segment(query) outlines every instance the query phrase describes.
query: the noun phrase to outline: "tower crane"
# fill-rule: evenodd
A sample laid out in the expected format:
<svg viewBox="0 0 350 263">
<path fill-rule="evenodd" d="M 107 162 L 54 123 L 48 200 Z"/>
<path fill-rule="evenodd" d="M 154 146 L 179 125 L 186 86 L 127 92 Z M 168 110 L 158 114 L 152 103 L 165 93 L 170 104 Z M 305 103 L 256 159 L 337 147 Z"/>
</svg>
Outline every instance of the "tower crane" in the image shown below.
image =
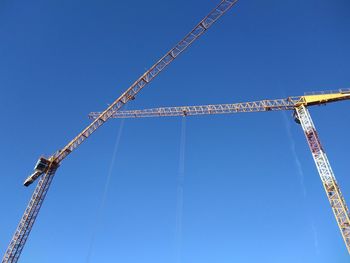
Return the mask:
<svg viewBox="0 0 350 263">
<path fill-rule="evenodd" d="M 308 109 L 309 106 L 321 105 L 344 100 L 350 100 L 350 89 L 344 89 L 335 91 L 317 92 L 301 96 L 290 97 L 282 99 L 267 100 L 230 104 L 205 105 L 195 106 L 166 107 L 138 110 L 118 111 L 113 114 L 111 118 L 131 118 L 154 117 L 181 116 L 207 115 L 214 114 L 228 114 L 246 112 L 262 112 L 271 111 L 292 110 L 296 122 L 300 124 L 303 130 L 326 193 L 348 252 L 350 255 L 350 213 L 332 169 L 325 151 L 322 145 Z M 95 112 L 91 112 L 88 117 L 94 119 L 101 113 Z"/>
<path fill-rule="evenodd" d="M 142 75 L 118 98 L 105 110 L 90 123 L 87 127 L 65 146 L 49 157 L 40 157 L 34 168 L 34 172 L 24 181 L 24 185 L 28 186 L 40 177 L 40 179 L 28 204 L 2 260 L 2 263 L 13 263 L 17 262 L 23 249 L 43 202 L 51 183 L 57 169 L 66 157 L 75 150 L 99 128 L 112 117 L 114 113 L 120 109 L 131 100 L 133 100 L 137 94 L 169 65 L 194 42 L 202 35 L 224 14 L 233 6 L 237 3 L 238 0 L 221 0 L 219 4 L 184 37 L 176 46 L 169 51 L 158 61 Z"/>
</svg>

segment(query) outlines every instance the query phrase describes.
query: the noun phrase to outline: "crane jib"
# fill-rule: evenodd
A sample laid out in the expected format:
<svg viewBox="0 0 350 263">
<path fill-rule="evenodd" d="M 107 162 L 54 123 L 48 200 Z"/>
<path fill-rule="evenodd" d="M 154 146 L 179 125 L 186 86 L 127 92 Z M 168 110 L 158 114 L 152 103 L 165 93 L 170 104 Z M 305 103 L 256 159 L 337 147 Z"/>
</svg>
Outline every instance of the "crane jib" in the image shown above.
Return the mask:
<svg viewBox="0 0 350 263">
<path fill-rule="evenodd" d="M 303 105 L 308 106 L 319 105 L 344 100 L 350 100 L 350 89 L 342 89 L 335 91 L 329 91 L 315 92 L 309 95 L 299 96 L 294 96 L 282 99 L 262 100 L 258 101 L 244 102 L 229 104 L 215 104 L 209 105 L 165 107 L 135 110 L 119 111 L 113 113 L 112 118 L 129 118 L 152 117 L 187 116 L 213 114 L 222 114 L 226 113 L 229 114 L 247 112 L 262 112 L 267 111 L 290 110 L 294 110 L 294 108 Z M 93 112 L 89 114 L 89 119 L 95 119 L 97 118 L 102 114 L 99 112 Z"/>
<path fill-rule="evenodd" d="M 112 115 L 124 106 L 129 100 L 134 99 L 136 95 L 173 61 L 207 30 L 215 22 L 235 4 L 238 0 L 224 0 L 215 8 L 188 34 L 174 47 L 159 60 L 137 80 L 116 100 L 104 111 L 87 127 L 66 146 L 61 150 L 60 150 L 53 155 L 54 160 L 59 163 L 65 158 L 94 132 L 108 120 L 112 117 Z"/>
<path fill-rule="evenodd" d="M 36 179 L 41 177 L 35 189 L 31 199 L 19 224 L 13 236 L 2 260 L 2 263 L 13 263 L 17 262 L 28 237 L 49 187 L 56 170 L 63 159 L 65 158 L 109 119 L 111 118 L 113 114 L 121 108 L 130 100 L 134 99 L 138 92 L 148 84 L 173 61 L 205 32 L 216 21 L 235 4 L 238 0 L 222 0 L 202 21 L 173 48 L 168 52 L 156 63 L 137 80 L 117 99 L 88 126 L 77 136 L 64 147 L 55 153 L 49 158 L 41 158 L 36 166 L 33 174 L 27 178 L 24 185 L 30 185 Z"/>
</svg>

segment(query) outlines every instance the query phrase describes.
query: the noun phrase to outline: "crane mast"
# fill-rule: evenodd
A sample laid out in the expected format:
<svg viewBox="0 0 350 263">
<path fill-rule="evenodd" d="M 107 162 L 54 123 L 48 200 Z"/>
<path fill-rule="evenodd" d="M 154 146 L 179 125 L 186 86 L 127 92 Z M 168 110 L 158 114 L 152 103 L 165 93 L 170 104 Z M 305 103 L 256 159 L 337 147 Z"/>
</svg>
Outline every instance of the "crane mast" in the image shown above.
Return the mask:
<svg viewBox="0 0 350 263">
<path fill-rule="evenodd" d="M 324 149 L 321 143 L 317 132 L 308 110 L 303 104 L 295 109 L 299 120 L 302 127 L 311 152 L 318 171 L 329 201 L 343 238 L 347 249 L 350 254 L 350 214 L 347 206 L 331 167 L 328 158 Z"/>
<path fill-rule="evenodd" d="M 115 118 L 131 118 L 154 117 L 192 116 L 200 115 L 223 114 L 228 114 L 248 112 L 259 112 L 289 110 L 294 110 L 294 115 L 298 123 L 300 123 L 304 132 L 323 185 L 347 249 L 350 255 L 350 214 L 344 198 L 335 177 L 324 149 L 322 146 L 315 127 L 312 120 L 307 107 L 335 102 L 345 100 L 350 100 L 350 89 L 341 89 L 343 90 L 321 92 L 313 93 L 308 95 L 291 97 L 282 99 L 266 100 L 229 104 L 204 105 L 194 106 L 166 107 L 138 110 L 132 110 L 115 112 L 112 117 Z M 89 118 L 94 118 L 100 114 L 97 112 L 93 112 L 89 114 Z"/>
<path fill-rule="evenodd" d="M 57 167 L 53 167 L 41 177 L 36 187 L 28 205 L 23 215 L 12 239 L 5 253 L 2 263 L 13 262 L 17 262 L 26 242 L 36 218 L 38 214 L 44 199 L 54 176 L 56 171 Z"/>
<path fill-rule="evenodd" d="M 80 133 L 64 147 L 56 152 L 50 158 L 41 157 L 35 167 L 33 173 L 25 180 L 24 185 L 28 186 L 34 182 L 37 178 L 41 177 L 36 187 L 28 205 L 15 232 L 2 260 L 2 263 L 13 263 L 17 262 L 25 244 L 37 216 L 56 171 L 61 162 L 72 152 L 76 149 L 100 127 L 111 118 L 113 114 L 124 106 L 125 104 L 134 99 L 137 94 L 179 56 L 183 52 L 202 35 L 224 14 L 239 0 L 222 0 L 210 13 L 195 26 L 193 30 L 189 33 L 174 47 L 169 51 L 149 69 L 142 75 L 118 98 L 105 110 L 98 116 Z"/>
</svg>

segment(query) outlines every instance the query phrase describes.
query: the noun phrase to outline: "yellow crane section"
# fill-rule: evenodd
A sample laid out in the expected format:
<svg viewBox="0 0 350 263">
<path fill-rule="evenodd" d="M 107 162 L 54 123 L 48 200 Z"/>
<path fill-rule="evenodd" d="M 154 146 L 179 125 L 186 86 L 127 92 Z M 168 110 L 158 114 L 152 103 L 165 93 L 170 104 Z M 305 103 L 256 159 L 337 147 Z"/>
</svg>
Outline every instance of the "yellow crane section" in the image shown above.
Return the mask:
<svg viewBox="0 0 350 263">
<path fill-rule="evenodd" d="M 323 104 L 344 100 L 346 100 L 350 98 L 350 90 L 346 90 L 342 91 L 339 91 L 334 93 L 330 92 L 325 93 L 321 94 L 314 94 L 306 95 L 302 96 L 303 101 L 304 101 L 303 105 L 307 106 Z"/>
</svg>

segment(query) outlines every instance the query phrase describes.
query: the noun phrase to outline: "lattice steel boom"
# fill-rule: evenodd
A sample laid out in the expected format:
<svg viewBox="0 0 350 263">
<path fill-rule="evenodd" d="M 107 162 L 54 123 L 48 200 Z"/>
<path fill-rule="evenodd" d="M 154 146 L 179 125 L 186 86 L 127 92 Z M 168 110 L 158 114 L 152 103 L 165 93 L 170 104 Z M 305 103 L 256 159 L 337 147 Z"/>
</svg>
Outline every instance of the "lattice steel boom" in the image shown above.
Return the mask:
<svg viewBox="0 0 350 263">
<path fill-rule="evenodd" d="M 313 94 L 301 96 L 288 97 L 283 99 L 265 100 L 249 102 L 229 104 L 206 105 L 192 106 L 164 107 L 148 109 L 121 111 L 115 112 L 112 116 L 112 118 L 130 118 L 153 117 L 184 116 L 186 116 L 216 114 L 228 114 L 246 112 L 259 112 L 285 110 L 293 110 L 300 105 L 311 106 L 324 104 L 337 101 L 350 99 L 350 89 L 341 89 L 343 90 L 320 92 Z M 89 114 L 89 118 L 94 119 L 100 115 L 100 112 L 93 112 Z"/>
<path fill-rule="evenodd" d="M 30 232 L 53 177 L 57 168 L 63 159 L 64 159 L 110 118 L 117 111 L 130 100 L 134 99 L 137 94 L 194 42 L 202 35 L 225 13 L 239 0 L 222 0 L 203 20 L 173 48 L 168 52 L 148 70 L 142 75 L 118 98 L 104 111 L 100 115 L 95 118 L 93 122 L 64 147 L 48 158 L 41 157 L 35 167 L 34 173 L 25 180 L 24 185 L 27 186 L 41 176 L 42 176 L 36 188 L 29 204 L 5 253 L 1 263 L 17 262 L 21 252 Z"/>
<path fill-rule="evenodd" d="M 229 104 L 208 105 L 196 106 L 170 107 L 166 107 L 150 109 L 138 110 L 120 111 L 113 114 L 112 118 L 130 118 L 153 117 L 184 116 L 219 114 L 225 114 L 245 112 L 259 112 L 283 110 L 294 110 L 296 119 L 301 124 L 304 131 L 319 173 L 333 211 L 335 216 L 347 249 L 350 255 L 350 214 L 332 170 L 325 152 L 318 137 L 316 130 L 306 106 L 320 105 L 343 100 L 350 100 L 350 89 L 344 89 L 335 91 L 322 92 L 296 97 L 290 97 L 285 99 L 269 100 L 264 100 L 252 102 Z M 100 114 L 98 112 L 89 114 L 89 118 L 94 118 Z"/>
</svg>

